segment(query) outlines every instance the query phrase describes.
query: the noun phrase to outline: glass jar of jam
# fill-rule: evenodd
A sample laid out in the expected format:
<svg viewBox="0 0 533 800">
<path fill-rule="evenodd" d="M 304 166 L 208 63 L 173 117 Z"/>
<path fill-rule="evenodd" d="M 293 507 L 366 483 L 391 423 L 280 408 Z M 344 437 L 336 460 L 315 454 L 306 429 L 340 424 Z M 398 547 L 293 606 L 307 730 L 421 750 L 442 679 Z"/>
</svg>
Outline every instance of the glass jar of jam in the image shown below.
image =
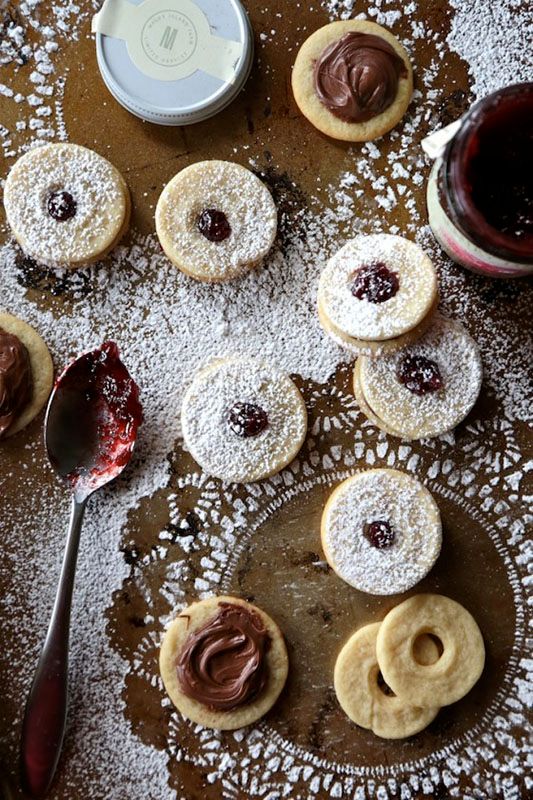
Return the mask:
<svg viewBox="0 0 533 800">
<path fill-rule="evenodd" d="M 433 165 L 427 188 L 427 199 L 429 223 L 438 242 L 454 261 L 473 271 L 496 277 L 513 277 L 533 274 L 533 83 L 522 83 L 501 89 L 476 103 L 463 117 L 455 133 Z"/>
</svg>

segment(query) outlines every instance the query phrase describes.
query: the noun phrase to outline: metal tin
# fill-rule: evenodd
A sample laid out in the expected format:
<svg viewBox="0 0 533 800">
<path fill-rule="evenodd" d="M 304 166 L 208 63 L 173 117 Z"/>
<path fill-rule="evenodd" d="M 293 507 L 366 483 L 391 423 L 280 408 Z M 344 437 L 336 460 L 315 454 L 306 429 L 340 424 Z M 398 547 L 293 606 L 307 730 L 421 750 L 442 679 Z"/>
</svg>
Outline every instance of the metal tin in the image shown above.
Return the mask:
<svg viewBox="0 0 533 800">
<path fill-rule="evenodd" d="M 132 59 L 126 42 L 121 38 L 96 31 L 97 60 L 103 80 L 113 97 L 130 112 L 143 120 L 166 126 L 179 126 L 191 124 L 204 120 L 216 114 L 232 102 L 243 87 L 250 73 L 253 60 L 253 34 L 248 16 L 239 0 L 193 0 L 193 4 L 205 17 L 210 31 L 216 34 L 217 39 L 240 43 L 242 50 L 231 66 L 231 76 L 229 80 L 214 76 L 201 68 L 196 69 L 193 73 L 177 80 L 160 80 L 143 72 Z M 168 0 L 164 13 L 180 13 L 185 0 Z M 112 25 L 115 2 L 124 9 L 124 0 L 106 0 L 104 6 Z M 149 7 L 154 0 L 131 0 L 131 5 Z M 174 34 L 175 46 L 180 47 L 181 30 Z"/>
</svg>

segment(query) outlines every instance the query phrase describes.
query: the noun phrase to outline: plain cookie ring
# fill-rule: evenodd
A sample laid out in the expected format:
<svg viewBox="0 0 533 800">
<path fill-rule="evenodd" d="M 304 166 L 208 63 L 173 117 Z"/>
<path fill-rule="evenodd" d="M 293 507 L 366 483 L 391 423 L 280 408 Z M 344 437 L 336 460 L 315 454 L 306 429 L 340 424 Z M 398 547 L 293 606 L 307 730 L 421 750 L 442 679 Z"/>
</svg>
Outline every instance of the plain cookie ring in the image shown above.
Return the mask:
<svg viewBox="0 0 533 800">
<path fill-rule="evenodd" d="M 129 221 L 131 204 L 128 188 L 119 171 L 106 159 L 88 148 L 71 143 L 57 143 L 35 148 L 26 153 L 15 163 L 6 180 L 4 191 L 4 204 L 8 222 L 16 239 L 26 254 L 44 265 L 76 268 L 95 261 L 107 254 L 118 242 L 126 232 Z"/>
<path fill-rule="evenodd" d="M 250 358 L 218 359 L 196 374 L 184 397 L 181 417 L 184 440 L 193 457 L 207 473 L 228 482 L 246 483 L 263 479 L 278 472 L 294 459 L 303 444 L 307 429 L 307 411 L 302 395 L 290 377 L 277 368 Z"/>
<path fill-rule="evenodd" d="M 190 277 L 207 282 L 217 282 L 229 280 L 241 275 L 261 262 L 272 246 L 277 232 L 277 210 L 269 189 L 251 171 L 236 163 L 218 160 L 197 162 L 180 171 L 164 188 L 157 203 L 155 218 L 157 235 L 165 253 L 172 263 Z"/>
<path fill-rule="evenodd" d="M 465 696 L 478 680 L 483 670 L 485 658 L 485 649 L 480 629 L 471 614 L 457 602 L 442 595 L 430 594 L 419 594 L 408 599 L 390 611 L 381 624 L 376 643 L 377 659 L 384 679 L 393 692 L 407 701 L 422 705 L 450 705 Z M 430 634 L 441 641 L 443 649 L 442 655 L 436 663 L 422 666 L 413 655 L 417 639 L 424 634 Z"/>
<path fill-rule="evenodd" d="M 439 710 L 439 706 L 421 707 L 382 688 L 379 683 L 380 671 L 376 655 L 376 640 L 381 623 L 374 623 L 357 630 L 344 645 L 337 658 L 334 671 L 334 686 L 337 698 L 343 710 L 351 720 L 361 727 L 372 730 L 374 734 L 383 738 L 396 739 L 412 736 L 426 727 L 435 717 Z M 418 641 L 415 655 L 419 663 L 428 665 L 436 662 L 439 657 L 439 648 L 430 636 L 421 636 Z"/>
</svg>

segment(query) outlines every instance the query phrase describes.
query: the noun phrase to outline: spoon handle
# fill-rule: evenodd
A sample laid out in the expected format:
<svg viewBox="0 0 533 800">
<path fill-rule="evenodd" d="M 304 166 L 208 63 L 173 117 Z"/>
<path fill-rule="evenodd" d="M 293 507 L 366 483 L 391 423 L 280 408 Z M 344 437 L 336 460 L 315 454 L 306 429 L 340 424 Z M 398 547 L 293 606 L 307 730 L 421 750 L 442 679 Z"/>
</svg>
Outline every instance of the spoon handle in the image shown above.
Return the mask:
<svg viewBox="0 0 533 800">
<path fill-rule="evenodd" d="M 81 527 L 87 498 L 78 499 L 73 495 L 69 527 L 59 582 L 51 618 L 33 682 L 26 705 L 22 729 L 21 751 L 22 778 L 25 791 L 33 798 L 40 798 L 45 796 L 53 779 L 62 747 L 67 715 L 69 630 L 72 595 Z"/>
</svg>

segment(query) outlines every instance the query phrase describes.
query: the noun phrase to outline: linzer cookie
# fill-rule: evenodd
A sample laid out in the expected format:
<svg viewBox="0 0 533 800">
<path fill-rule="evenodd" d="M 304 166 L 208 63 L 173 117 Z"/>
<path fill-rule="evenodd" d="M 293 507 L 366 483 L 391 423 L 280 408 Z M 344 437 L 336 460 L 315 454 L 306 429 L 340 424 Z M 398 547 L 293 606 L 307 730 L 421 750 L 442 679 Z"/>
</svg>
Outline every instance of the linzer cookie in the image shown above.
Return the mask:
<svg viewBox="0 0 533 800">
<path fill-rule="evenodd" d="M 50 266 L 79 267 L 100 259 L 115 246 L 127 230 L 131 205 L 127 186 L 119 171 L 107 160 L 93 151 L 75 144 L 59 143 L 38 147 L 25 154 L 15 163 L 6 180 L 4 191 L 4 203 L 8 222 L 15 237 L 26 254 L 40 263 Z"/>
<path fill-rule="evenodd" d="M 423 706 L 448 705 L 462 698 L 478 680 L 483 670 L 485 659 L 485 651 L 482 634 L 472 615 L 457 602 L 445 596 L 433 594 L 421 594 L 411 597 L 390 611 L 382 622 L 377 634 L 376 645 L 377 658 L 384 680 L 395 694 L 408 702 Z M 441 642 L 443 655 L 433 664 L 422 664 L 416 659 L 413 645 L 421 634 L 430 634 Z"/>
<path fill-rule="evenodd" d="M 382 680 L 376 654 L 376 640 L 381 623 L 373 623 L 357 630 L 344 645 L 337 658 L 334 673 L 334 686 L 338 701 L 349 718 L 358 725 L 371 730 L 378 736 L 389 739 L 397 739 L 412 736 L 426 727 L 435 717 L 439 710 L 439 705 L 423 706 L 417 704 L 416 699 L 396 696 Z M 421 635 L 415 642 L 413 658 L 418 665 L 431 665 L 439 660 L 439 650 L 436 642 L 429 635 Z"/>
<path fill-rule="evenodd" d="M 342 482 L 329 497 L 322 516 L 321 529 L 322 544 L 327 561 L 339 577 L 360 591 L 375 595 L 390 595 L 404 592 L 416 585 L 432 568 L 440 552 L 442 539 L 442 528 L 439 510 L 431 494 L 418 480 L 400 471 L 389 469 L 374 469 L 358 473 Z"/>
<path fill-rule="evenodd" d="M 395 351 L 417 340 L 430 325 L 438 302 L 438 290 L 436 272 L 430 259 L 418 245 L 402 237 L 388 234 L 377 234 L 353 238 L 329 260 L 319 279 L 318 298 L 318 313 L 323 328 L 336 342 L 356 355 L 378 356 Z"/>
<path fill-rule="evenodd" d="M 0 312 L 0 441 L 18 432 L 28 425 L 43 408 L 50 394 L 53 384 L 53 364 L 48 348 L 38 333 L 29 325 L 11 314 Z"/>
<path fill-rule="evenodd" d="M 395 126 L 403 116 L 409 104 L 413 88 L 412 69 L 407 52 L 392 34 L 376 23 L 359 20 L 335 21 L 317 30 L 304 42 L 297 55 L 292 74 L 292 84 L 295 100 L 304 116 L 320 131 L 331 137 L 347 141 L 368 141 L 379 137 Z"/>
<path fill-rule="evenodd" d="M 452 429 L 466 417 L 476 402 L 482 384 L 482 366 L 478 346 L 458 320 L 436 315 L 432 325 L 418 341 L 399 352 L 377 359 L 362 357 L 357 360 L 354 375 L 354 392 L 364 414 L 385 432 L 409 440 L 438 436 Z"/>
<path fill-rule="evenodd" d="M 261 262 L 273 244 L 277 229 L 277 210 L 268 188 L 250 171 L 238 164 L 219 160 L 196 163 L 182 170 L 166 185 L 159 199 L 156 210 L 156 231 L 166 256 L 182 271 L 193 278 L 209 282 L 226 281 L 241 275 Z"/>
<path fill-rule="evenodd" d="M 210 598 L 194 603 L 182 611 L 170 625 L 165 633 L 160 653 L 160 670 L 164 685 L 173 703 L 184 716 L 200 725 L 223 730 L 232 730 L 251 724 L 264 715 L 276 701 L 284 686 L 288 672 L 288 658 L 283 636 L 275 622 L 262 610 L 242 600 L 232 597 L 221 596 Z"/>
<path fill-rule="evenodd" d="M 250 358 L 235 358 L 225 360 L 217 359 L 197 374 L 185 395 L 182 408 L 182 429 L 185 442 L 194 458 L 207 473 L 228 482 L 245 483 L 262 479 L 277 473 L 294 459 L 301 447 L 307 431 L 307 413 L 303 398 L 293 381 L 279 369 Z"/>
</svg>

